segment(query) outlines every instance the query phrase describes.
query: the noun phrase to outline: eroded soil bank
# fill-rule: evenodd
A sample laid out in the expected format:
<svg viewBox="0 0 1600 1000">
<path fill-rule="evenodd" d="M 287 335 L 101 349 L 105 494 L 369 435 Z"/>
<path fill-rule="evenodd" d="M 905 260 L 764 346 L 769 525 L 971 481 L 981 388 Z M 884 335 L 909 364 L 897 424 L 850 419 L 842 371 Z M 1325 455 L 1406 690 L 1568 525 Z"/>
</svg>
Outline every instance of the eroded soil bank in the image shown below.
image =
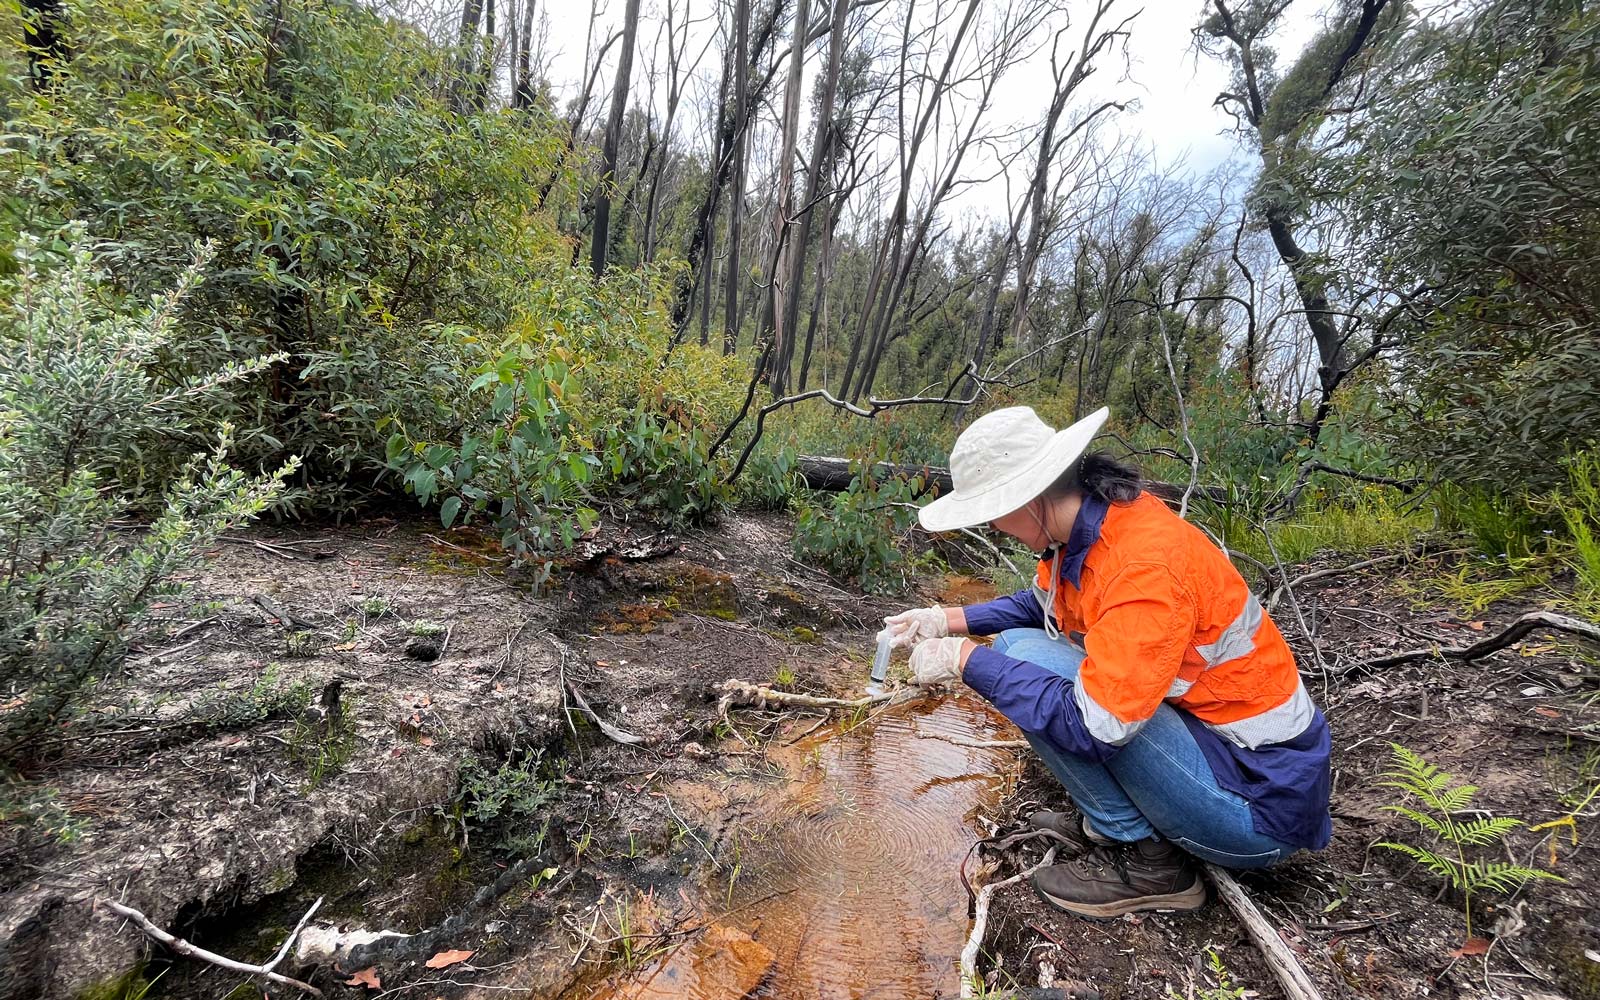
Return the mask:
<svg viewBox="0 0 1600 1000">
<path fill-rule="evenodd" d="M 620 532 L 594 540 L 535 597 L 527 581 L 507 576 L 482 536 L 391 523 L 315 533 L 262 532 L 224 547 L 92 711 L 43 745 L 32 778 L 39 820 L 6 828 L 0 902 L 0 997 L 132 997 L 152 978 L 151 997 L 261 996 L 246 977 L 171 956 L 94 900 L 120 898 L 194 942 L 246 961 L 264 961 L 316 898 L 319 923 L 414 934 L 329 964 L 284 964 L 333 996 L 526 996 L 569 999 L 954 996 L 954 960 L 969 927 L 958 869 L 972 839 L 1064 797 L 1029 754 L 957 745 L 1015 735 L 971 698 L 930 698 L 848 714 L 716 709 L 716 685 L 735 677 L 819 695 L 858 689 L 879 616 L 915 602 L 983 600 L 983 583 L 941 578 L 892 603 L 865 597 L 789 560 L 786 518 L 736 516 L 712 533 L 679 539 Z M 1418 662 L 1377 674 L 1321 675 L 1297 628 L 1288 625 L 1336 732 L 1335 847 L 1244 880 L 1327 996 L 1600 996 L 1593 816 L 1577 818 L 1578 843 L 1520 831 L 1510 845 L 1567 878 L 1478 906 L 1477 925 L 1502 935 L 1488 955 L 1450 956 L 1464 938 L 1458 903 L 1377 840 L 1416 838 L 1379 783 L 1393 739 L 1482 786 L 1476 806 L 1536 823 L 1557 819 L 1598 776 L 1594 651 L 1538 637 L 1475 665 Z M 1212 984 L 1203 955 L 1215 949 L 1241 987 L 1267 997 L 1279 990 L 1226 908 L 1088 924 L 1046 909 L 1020 884 L 998 895 L 985 955 L 994 986 L 1061 984 L 1111 997 L 1162 998 Z M 1515 616 L 1518 606 L 1462 615 L 1415 583 L 1446 568 L 1427 564 L 1411 573 L 1332 578 L 1302 593 L 1303 609 L 1332 665 L 1398 645 L 1476 635 Z M 1027 846 L 998 857 L 998 878 L 1037 858 Z M 436 969 L 426 962 L 450 951 L 472 955 Z"/>
</svg>

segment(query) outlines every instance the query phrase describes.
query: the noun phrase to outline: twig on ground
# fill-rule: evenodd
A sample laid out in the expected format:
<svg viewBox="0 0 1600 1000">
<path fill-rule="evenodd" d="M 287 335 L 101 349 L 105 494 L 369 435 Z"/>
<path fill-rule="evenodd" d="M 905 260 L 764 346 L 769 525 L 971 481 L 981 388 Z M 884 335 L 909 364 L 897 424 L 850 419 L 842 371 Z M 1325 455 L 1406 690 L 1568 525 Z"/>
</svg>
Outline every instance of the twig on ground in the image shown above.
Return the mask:
<svg viewBox="0 0 1600 1000">
<path fill-rule="evenodd" d="M 725 716 L 729 708 L 737 706 L 761 709 L 772 706 L 854 710 L 889 700 L 894 696 L 890 691 L 852 699 L 834 698 L 779 691 L 767 686 L 730 678 L 719 687 L 722 694 L 719 704 L 719 713 Z"/>
<path fill-rule="evenodd" d="M 194 945 L 163 930 L 155 925 L 140 911 L 111 899 L 100 900 L 109 908 L 135 921 L 147 935 L 165 945 L 177 954 L 234 971 L 262 977 L 270 981 L 293 987 L 317 997 L 323 996 L 322 991 L 308 983 L 274 972 L 276 966 L 285 958 L 294 942 L 310 918 L 324 901 L 319 897 L 299 922 L 271 961 L 263 965 L 252 965 L 230 959 Z"/>
<path fill-rule="evenodd" d="M 1295 955 L 1284 942 L 1278 931 L 1266 918 L 1239 883 L 1226 870 L 1206 862 L 1204 868 L 1225 903 L 1236 915 L 1290 1000 L 1323 1000 L 1320 993 Z"/>
<path fill-rule="evenodd" d="M 168 641 L 177 641 L 203 628 L 222 620 L 220 615 L 212 615 L 190 623 L 167 637 Z"/>
<path fill-rule="evenodd" d="M 912 729 L 913 733 L 917 738 L 939 740 L 961 747 L 985 749 L 1001 749 L 1024 748 L 1030 746 L 1026 740 L 977 740 L 920 731 L 913 722 Z"/>
<path fill-rule="evenodd" d="M 619 744 L 632 745 L 644 743 L 644 739 L 619 728 L 607 722 L 589 705 L 579 689 L 569 683 L 568 688 L 579 709 L 592 720 L 606 737 Z"/>
<path fill-rule="evenodd" d="M 1524 614 L 1498 634 L 1480 640 L 1467 646 L 1453 647 L 1441 647 L 1437 646 L 1394 653 L 1344 665 L 1338 670 L 1341 674 L 1352 670 L 1388 667 L 1416 659 L 1433 658 L 1471 660 L 1508 647 L 1538 628 L 1550 628 L 1600 642 L 1600 626 L 1571 617 L 1546 611 L 1532 611 Z"/>
<path fill-rule="evenodd" d="M 245 538 L 223 537 L 218 540 L 226 544 L 247 545 L 281 558 L 289 560 L 307 559 L 317 561 L 332 558 L 335 553 L 325 550 L 316 550 L 308 553 L 296 550 L 298 546 L 310 544 L 316 540 L 306 540 L 290 542 L 265 542 L 260 540 Z"/>
<path fill-rule="evenodd" d="M 284 608 L 268 595 L 259 593 L 251 596 L 251 601 L 286 628 L 293 627 L 308 628 L 315 628 L 316 624 L 306 619 L 301 618 Z"/>
<path fill-rule="evenodd" d="M 1052 846 L 1038 863 L 1003 880 L 987 884 L 980 888 L 977 893 L 973 926 L 960 957 L 959 969 L 961 982 L 959 996 L 964 999 L 978 996 L 979 975 L 976 967 L 978 954 L 986 932 L 990 905 L 993 897 L 998 890 L 1027 878 L 1040 869 L 1053 863 L 1057 849 Z"/>
<path fill-rule="evenodd" d="M 491 688 L 505 668 L 509 666 L 514 658 L 514 643 L 532 619 L 525 618 L 514 630 L 508 633 L 505 645 L 505 651 L 497 663 L 495 671 L 490 680 Z"/>
</svg>

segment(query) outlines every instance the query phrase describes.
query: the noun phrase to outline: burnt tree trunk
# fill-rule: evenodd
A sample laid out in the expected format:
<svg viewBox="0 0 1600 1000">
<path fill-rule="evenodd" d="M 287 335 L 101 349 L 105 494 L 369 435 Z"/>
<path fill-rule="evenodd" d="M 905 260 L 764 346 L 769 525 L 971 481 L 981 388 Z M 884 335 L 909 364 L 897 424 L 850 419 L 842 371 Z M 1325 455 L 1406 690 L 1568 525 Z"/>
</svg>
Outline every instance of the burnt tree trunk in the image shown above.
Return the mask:
<svg viewBox="0 0 1600 1000">
<path fill-rule="evenodd" d="M 624 32 L 602 151 L 602 171 L 596 190 L 593 234 L 591 248 L 591 269 L 597 279 L 604 276 L 607 265 L 611 195 L 614 184 L 621 130 L 628 101 L 628 92 L 641 0 L 627 0 L 624 16 Z"/>
</svg>

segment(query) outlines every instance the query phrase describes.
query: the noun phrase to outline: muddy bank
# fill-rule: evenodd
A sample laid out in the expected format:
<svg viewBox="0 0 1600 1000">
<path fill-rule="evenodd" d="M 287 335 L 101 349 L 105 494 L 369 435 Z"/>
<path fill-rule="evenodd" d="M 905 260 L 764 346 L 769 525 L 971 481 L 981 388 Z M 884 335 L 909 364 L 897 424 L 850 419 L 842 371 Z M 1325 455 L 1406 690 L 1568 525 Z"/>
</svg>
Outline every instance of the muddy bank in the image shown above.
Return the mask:
<svg viewBox="0 0 1600 1000">
<path fill-rule="evenodd" d="M 491 541 L 467 530 L 446 533 L 395 523 L 311 534 L 262 531 L 222 547 L 183 601 L 164 608 L 122 676 L 105 686 L 89 712 L 55 734 L 15 796 L 31 796 L 43 820 L 6 825 L 0 901 L 0 997 L 72 997 L 160 976 L 149 996 L 217 997 L 245 977 L 170 957 L 93 900 L 113 897 L 143 910 L 155 923 L 247 962 L 264 959 L 315 898 L 324 897 L 319 923 L 433 933 L 424 942 L 478 953 L 455 978 L 558 992 L 591 964 L 617 961 L 619 945 L 592 931 L 598 910 L 695 884 L 697 862 L 661 787 L 715 772 L 714 750 L 732 735 L 718 727 L 712 687 L 733 676 L 824 692 L 861 671 L 862 637 L 891 606 L 863 599 L 788 559 L 788 526 L 784 518 L 736 517 L 713 533 L 687 538 L 604 535 L 559 569 L 540 595 L 504 571 Z M 389 985 L 433 977 L 415 946 L 370 956 Z M 529 877 L 474 904 L 475 895 L 520 863 Z M 322 987 L 361 996 L 328 970 L 304 969 Z M 597 721 L 639 742 L 627 746 L 607 737 Z"/>
<path fill-rule="evenodd" d="M 458 554 L 417 531 L 382 525 L 296 540 L 266 532 L 221 547 L 184 602 L 157 609 L 163 621 L 144 635 L 122 674 L 105 682 L 85 714 L 42 741 L 29 783 L 10 793 L 49 803 L 41 821 L 7 829 L 0 919 L 0 996 L 70 996 L 122 974 L 146 953 L 146 943 L 118 917 L 92 905 L 100 895 L 123 899 L 163 925 L 185 930 L 284 891 L 301 879 L 300 862 L 314 851 L 335 850 L 362 868 L 455 796 L 462 758 L 510 746 L 547 744 L 561 729 L 558 649 L 541 636 L 558 617 L 554 608 L 456 558 Z"/>
</svg>

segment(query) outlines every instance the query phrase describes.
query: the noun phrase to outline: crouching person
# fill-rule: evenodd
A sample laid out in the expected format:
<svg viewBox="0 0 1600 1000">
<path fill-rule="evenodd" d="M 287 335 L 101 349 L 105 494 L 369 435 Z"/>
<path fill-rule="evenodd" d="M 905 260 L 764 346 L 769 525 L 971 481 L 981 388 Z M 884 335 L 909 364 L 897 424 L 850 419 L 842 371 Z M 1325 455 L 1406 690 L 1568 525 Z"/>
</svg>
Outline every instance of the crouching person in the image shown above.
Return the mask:
<svg viewBox="0 0 1600 1000">
<path fill-rule="evenodd" d="M 920 509 L 921 524 L 937 532 L 989 523 L 1040 554 L 1034 588 L 968 607 L 913 609 L 886 619 L 899 646 L 909 646 L 915 683 L 965 682 L 1018 726 L 1082 813 L 1034 813 L 1029 822 L 1068 846 L 1068 860 L 1036 872 L 1032 884 L 1044 899 L 1066 911 L 1101 919 L 1146 909 L 1192 910 L 1206 901 L 1196 858 L 1230 868 L 1268 867 L 1299 849 L 1322 849 L 1330 841 L 1330 732 L 1303 684 L 1287 643 L 1222 550 L 1142 488 L 1136 471 L 1086 448 L 1108 414 L 1104 409 L 1057 433 L 1025 406 L 986 413 L 960 436 L 949 458 L 954 490 Z M 975 644 L 964 635 L 995 635 L 992 646 Z"/>
</svg>

